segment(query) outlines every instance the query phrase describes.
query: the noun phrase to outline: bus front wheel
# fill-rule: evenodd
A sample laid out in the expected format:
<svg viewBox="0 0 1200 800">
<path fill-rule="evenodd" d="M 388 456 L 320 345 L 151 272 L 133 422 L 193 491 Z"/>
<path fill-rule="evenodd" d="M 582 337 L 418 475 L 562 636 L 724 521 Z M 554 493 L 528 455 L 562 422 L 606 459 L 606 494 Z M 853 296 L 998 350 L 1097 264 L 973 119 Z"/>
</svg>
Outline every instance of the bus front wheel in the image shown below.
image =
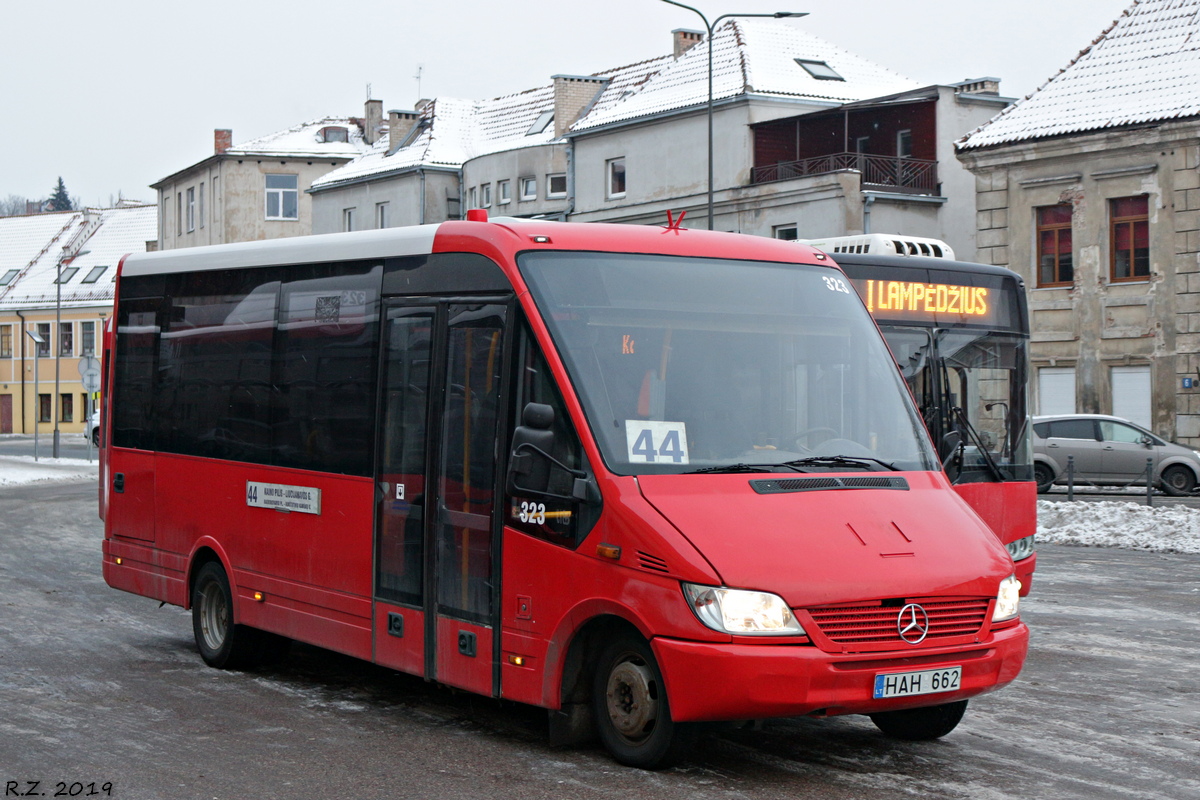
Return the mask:
<svg viewBox="0 0 1200 800">
<path fill-rule="evenodd" d="M 966 700 L 934 706 L 878 713 L 870 715 L 872 722 L 887 736 L 901 740 L 918 741 L 937 739 L 949 733 L 956 727 L 963 717 L 968 704 Z"/>
<path fill-rule="evenodd" d="M 595 671 L 592 696 L 594 715 L 601 741 L 616 760 L 627 766 L 649 769 L 667 768 L 681 759 L 691 743 L 691 726 L 673 723 L 663 681 L 649 644 L 638 636 L 626 635 L 616 640 L 605 649 Z"/>
<path fill-rule="evenodd" d="M 201 567 L 196 576 L 192 591 L 192 612 L 194 636 L 202 658 L 210 666 L 221 669 L 249 668 L 265 663 L 275 663 L 285 655 L 290 643 L 288 639 L 233 622 L 233 604 L 231 588 L 225 571 L 218 562 L 208 562 Z"/>
</svg>

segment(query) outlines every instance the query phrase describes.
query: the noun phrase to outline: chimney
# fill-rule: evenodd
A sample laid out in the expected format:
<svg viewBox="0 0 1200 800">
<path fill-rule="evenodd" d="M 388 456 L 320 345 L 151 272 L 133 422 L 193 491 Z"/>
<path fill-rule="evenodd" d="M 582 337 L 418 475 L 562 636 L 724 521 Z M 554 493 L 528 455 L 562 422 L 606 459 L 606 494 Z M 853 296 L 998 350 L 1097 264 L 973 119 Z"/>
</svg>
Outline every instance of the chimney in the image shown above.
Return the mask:
<svg viewBox="0 0 1200 800">
<path fill-rule="evenodd" d="M 953 85 L 955 90 L 956 94 L 968 94 L 999 95 L 999 91 L 1000 79 L 992 77 L 984 77 L 975 79 L 969 79 Z"/>
<path fill-rule="evenodd" d="M 704 32 L 695 30 L 683 29 L 676 29 L 672 31 L 674 58 L 677 59 L 685 52 L 690 49 L 703 40 Z"/>
<path fill-rule="evenodd" d="M 214 150 L 215 154 L 222 154 L 229 150 L 232 146 L 232 129 L 214 129 Z"/>
<path fill-rule="evenodd" d="M 590 76 L 552 75 L 554 95 L 554 115 L 555 137 L 561 137 L 564 132 L 589 109 L 594 101 L 608 84 L 609 79 Z"/>
<path fill-rule="evenodd" d="M 369 99 L 365 103 L 364 112 L 363 139 L 369 145 L 373 145 L 379 139 L 379 131 L 383 122 L 382 100 Z"/>
<path fill-rule="evenodd" d="M 389 110 L 388 115 L 388 134 L 389 138 L 388 149 L 389 155 L 395 152 L 407 137 L 420 118 L 419 111 Z"/>
</svg>

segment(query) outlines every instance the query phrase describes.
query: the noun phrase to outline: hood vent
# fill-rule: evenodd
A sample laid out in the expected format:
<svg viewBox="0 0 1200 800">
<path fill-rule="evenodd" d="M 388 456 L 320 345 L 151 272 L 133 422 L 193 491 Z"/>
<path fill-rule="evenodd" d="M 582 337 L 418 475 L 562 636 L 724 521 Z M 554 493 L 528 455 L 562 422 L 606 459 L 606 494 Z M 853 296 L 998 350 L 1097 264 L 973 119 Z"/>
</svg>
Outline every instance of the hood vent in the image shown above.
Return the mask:
<svg viewBox="0 0 1200 800">
<path fill-rule="evenodd" d="M 639 566 L 646 570 L 663 573 L 669 573 L 670 570 L 666 561 L 660 558 L 641 551 L 637 551 Z"/>
<path fill-rule="evenodd" d="M 910 490 L 907 481 L 901 477 L 862 476 L 860 477 L 819 477 L 778 479 L 780 480 L 764 479 L 750 480 L 749 484 L 757 493 L 766 494 L 849 489 L 875 489 Z"/>
</svg>

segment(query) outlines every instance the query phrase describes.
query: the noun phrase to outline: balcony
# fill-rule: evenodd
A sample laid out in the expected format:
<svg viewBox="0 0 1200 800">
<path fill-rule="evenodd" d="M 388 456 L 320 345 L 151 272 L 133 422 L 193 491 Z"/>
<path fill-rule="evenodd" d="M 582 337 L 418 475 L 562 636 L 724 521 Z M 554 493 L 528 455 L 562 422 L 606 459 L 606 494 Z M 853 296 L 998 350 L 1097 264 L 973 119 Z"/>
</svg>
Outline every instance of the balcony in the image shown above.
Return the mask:
<svg viewBox="0 0 1200 800">
<path fill-rule="evenodd" d="M 800 160 L 753 167 L 751 180 L 754 185 L 849 170 L 861 172 L 863 188 L 881 188 L 896 192 L 918 194 L 938 194 L 937 161 L 903 157 L 843 152 L 807 158 Z"/>
</svg>

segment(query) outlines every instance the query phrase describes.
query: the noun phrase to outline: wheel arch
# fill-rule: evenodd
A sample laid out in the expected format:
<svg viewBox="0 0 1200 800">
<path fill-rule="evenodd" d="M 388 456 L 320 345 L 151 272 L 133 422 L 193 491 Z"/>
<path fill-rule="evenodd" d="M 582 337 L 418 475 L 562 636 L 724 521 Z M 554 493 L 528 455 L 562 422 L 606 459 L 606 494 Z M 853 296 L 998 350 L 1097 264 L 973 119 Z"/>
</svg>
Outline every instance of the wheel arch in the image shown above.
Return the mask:
<svg viewBox="0 0 1200 800">
<path fill-rule="evenodd" d="M 200 540 L 195 546 L 189 557 L 188 563 L 184 609 L 190 609 L 192 604 L 191 600 L 196 577 L 202 567 L 209 563 L 217 563 L 224 571 L 229 582 L 234 602 L 234 612 L 236 620 L 237 612 L 236 604 L 237 598 L 237 589 L 227 556 L 216 542 L 209 540 Z"/>
</svg>

